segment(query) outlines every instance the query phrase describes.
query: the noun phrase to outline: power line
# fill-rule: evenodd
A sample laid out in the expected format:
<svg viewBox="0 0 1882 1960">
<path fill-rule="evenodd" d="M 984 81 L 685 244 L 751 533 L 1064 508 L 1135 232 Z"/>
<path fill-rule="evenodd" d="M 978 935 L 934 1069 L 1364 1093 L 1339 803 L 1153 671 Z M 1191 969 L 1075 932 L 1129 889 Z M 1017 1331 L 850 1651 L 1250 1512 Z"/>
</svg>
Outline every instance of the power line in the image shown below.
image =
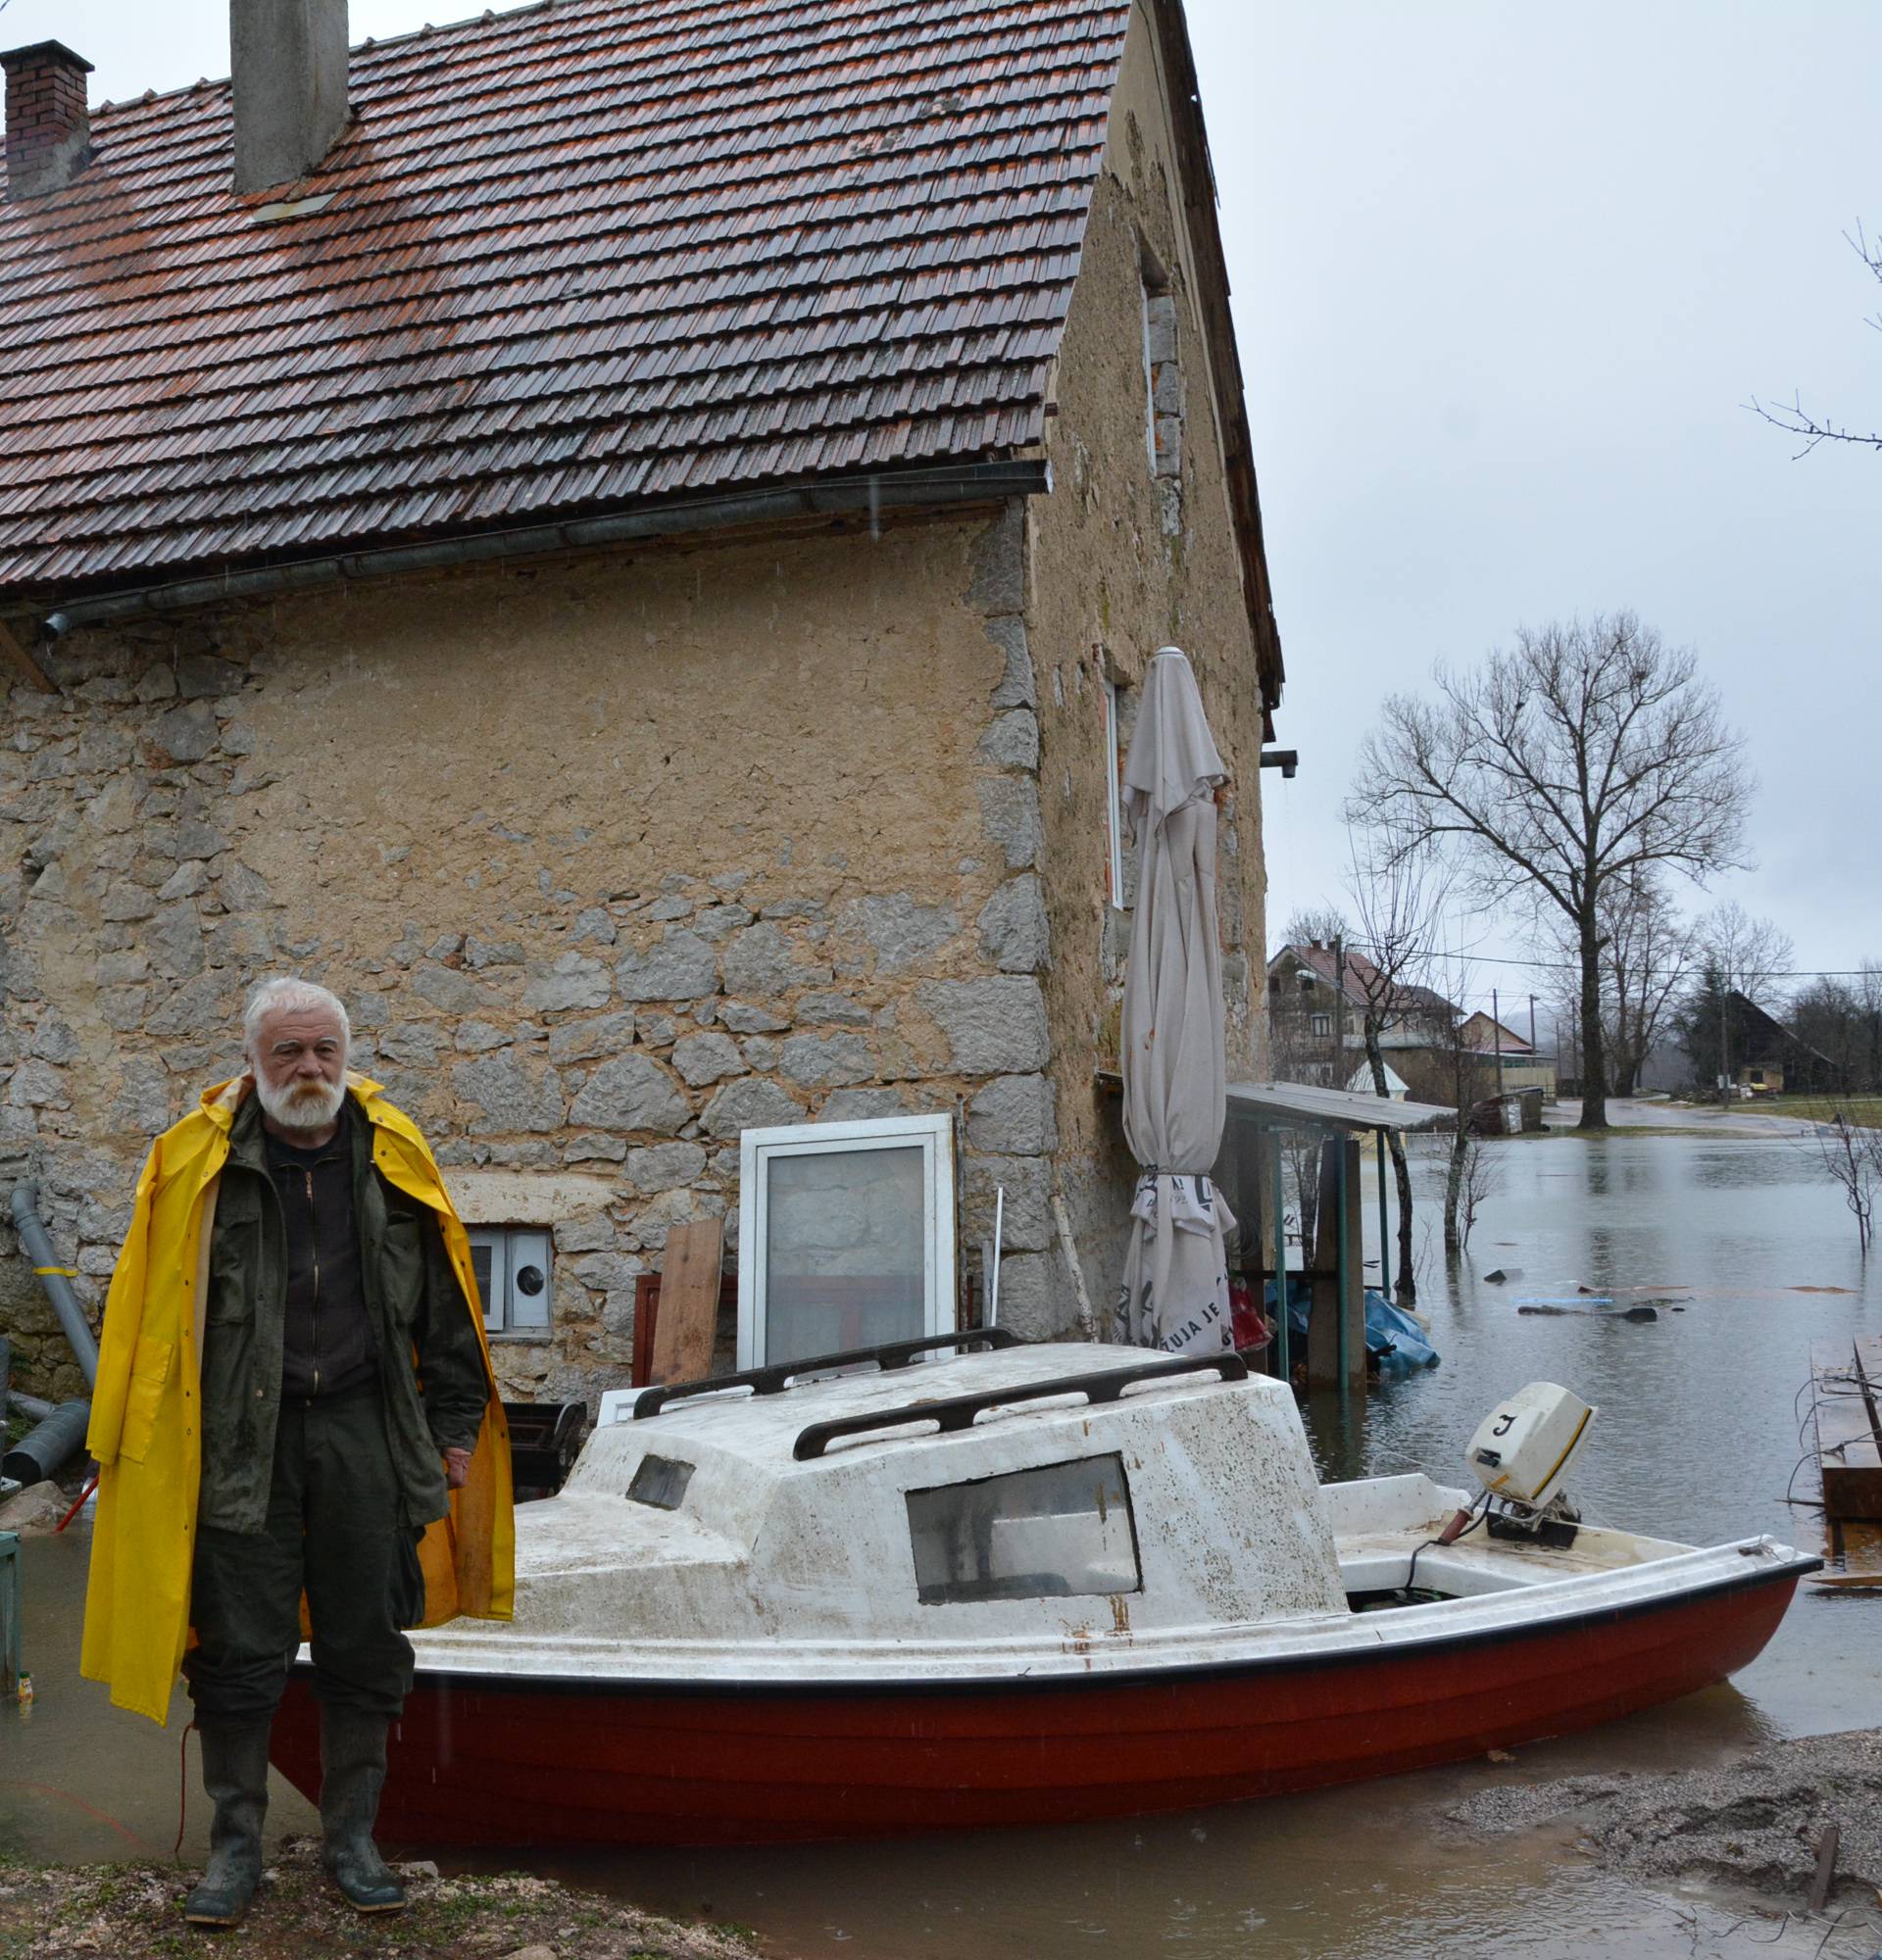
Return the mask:
<svg viewBox="0 0 1882 1960">
<path fill-rule="evenodd" d="M 1499 955 L 1483 955 L 1445 951 L 1432 956 L 1436 964 L 1451 962 L 1489 964 L 1578 975 L 1581 969 L 1579 961 L 1549 961 Z M 1737 969 L 1734 978 L 1756 980 L 1792 980 L 1864 977 L 1876 967 L 1850 969 Z M 1677 978 L 1685 975 L 1702 976 L 1709 970 L 1704 960 L 1670 967 L 1658 967 L 1639 970 L 1639 978 Z M 1347 946 L 1375 952 L 1380 950 L 1377 945 L 1352 936 Z"/>
</svg>

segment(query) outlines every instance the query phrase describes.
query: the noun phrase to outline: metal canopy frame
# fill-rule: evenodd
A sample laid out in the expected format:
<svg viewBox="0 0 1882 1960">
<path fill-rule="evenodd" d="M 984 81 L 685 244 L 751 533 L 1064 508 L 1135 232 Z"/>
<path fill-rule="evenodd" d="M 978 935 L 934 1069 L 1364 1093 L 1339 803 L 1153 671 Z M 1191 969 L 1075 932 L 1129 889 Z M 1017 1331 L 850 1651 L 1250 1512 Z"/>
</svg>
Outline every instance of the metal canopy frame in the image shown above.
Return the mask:
<svg viewBox="0 0 1882 1960">
<path fill-rule="evenodd" d="M 1277 1311 L 1275 1353 L 1282 1381 L 1291 1380 L 1291 1362 L 1281 1131 L 1308 1128 L 1346 1136 L 1370 1130 L 1377 1139 L 1379 1166 L 1379 1237 L 1382 1291 L 1389 1295 L 1389 1238 L 1385 1173 L 1389 1132 L 1412 1133 L 1447 1127 L 1456 1120 L 1456 1109 L 1441 1104 L 1393 1101 L 1375 1096 L 1298 1083 L 1229 1083 L 1226 1094 L 1228 1121 L 1258 1130 L 1269 1139 L 1272 1157 L 1272 1224 L 1275 1251 L 1274 1275 Z M 1343 1405 L 1349 1395 L 1349 1338 L 1346 1302 L 1352 1278 L 1347 1259 L 1349 1187 L 1345 1149 L 1338 1152 L 1336 1253 L 1338 1390 Z"/>
<path fill-rule="evenodd" d="M 1369 1094 L 1292 1083 L 1229 1083 L 1226 1088 L 1228 1117 L 1253 1118 L 1266 1126 L 1362 1131 L 1395 1130 L 1405 1133 L 1450 1127 L 1458 1112 L 1451 1106 L 1425 1102 L 1399 1102 Z"/>
</svg>

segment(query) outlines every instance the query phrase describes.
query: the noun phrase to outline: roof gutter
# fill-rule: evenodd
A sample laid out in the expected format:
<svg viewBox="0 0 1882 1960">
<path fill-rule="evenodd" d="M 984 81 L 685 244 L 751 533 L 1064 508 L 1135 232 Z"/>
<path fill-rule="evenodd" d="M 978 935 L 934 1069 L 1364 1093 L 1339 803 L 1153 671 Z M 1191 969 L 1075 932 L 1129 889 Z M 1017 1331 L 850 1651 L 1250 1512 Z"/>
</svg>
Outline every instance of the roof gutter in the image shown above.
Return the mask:
<svg viewBox="0 0 1882 1960">
<path fill-rule="evenodd" d="M 817 517 L 877 516 L 884 513 L 989 504 L 1052 491 L 1050 465 L 1036 460 L 948 466 L 933 469 L 881 473 L 648 506 L 598 516 L 264 565 L 59 602 L 44 613 L 48 638 L 57 638 L 74 626 L 104 624 L 252 599 L 328 588 L 346 582 Z"/>
</svg>

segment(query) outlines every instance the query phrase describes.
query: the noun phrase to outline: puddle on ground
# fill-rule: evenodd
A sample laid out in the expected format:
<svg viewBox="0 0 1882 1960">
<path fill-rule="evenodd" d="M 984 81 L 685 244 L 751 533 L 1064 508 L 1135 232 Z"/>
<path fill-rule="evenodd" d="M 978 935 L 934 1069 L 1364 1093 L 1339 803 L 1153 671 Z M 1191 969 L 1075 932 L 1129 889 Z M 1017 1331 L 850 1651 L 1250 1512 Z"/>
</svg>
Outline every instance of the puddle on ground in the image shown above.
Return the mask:
<svg viewBox="0 0 1882 1960">
<path fill-rule="evenodd" d="M 1289 1959 L 1444 1955 L 1446 1960 L 1690 1960 L 1703 1955 L 1865 1957 L 1882 1942 L 1863 1923 L 1761 1916 L 1707 1887 L 1651 1889 L 1592 1866 L 1560 1826 L 1487 1839 L 1466 1835 L 1446 1813 L 1486 1784 L 1719 1764 L 1776 1737 L 1882 1725 L 1882 1597 L 1804 1591 L 1762 1657 L 1731 1684 L 1601 1730 L 1485 1760 L 1311 1795 L 1171 1817 L 852 1845 L 568 1856 L 517 1849 L 477 1860 L 487 1869 L 539 1869 L 665 1911 L 755 1926 L 780 1954 L 872 1960 L 1060 1960 L 1100 1952 Z M 1342 1476 L 1422 1467 L 1461 1476 L 1461 1450 L 1486 1407 L 1524 1381 L 1560 1380 L 1600 1406 L 1574 1493 L 1589 1514 L 1703 1543 L 1766 1532 L 1815 1550 L 1816 1519 L 1782 1502 L 1805 1446 L 1792 1395 L 1808 1380 L 1809 1345 L 1882 1324 L 1882 1265 L 1865 1277 L 1840 1198 L 1785 1141 L 1618 1136 L 1510 1150 L 1465 1272 L 1428 1280 L 1421 1299 L 1443 1365 L 1384 1387 L 1362 1412 L 1316 1396 L 1307 1415 L 1323 1475 Z M 39 1694 L 29 1710 L 0 1709 L 0 1850 L 77 1862 L 168 1853 L 176 1834 L 182 1699 L 169 1731 L 117 1712 L 74 1671 L 86 1546 L 73 1537 L 25 1546 L 25 1650 Z M 1609 1315 L 1518 1316 L 1508 1291 L 1475 1279 L 1506 1244 L 1521 1250 L 1525 1290 L 1692 1295 L 1691 1311 L 1643 1324 Z M 316 1829 L 315 1812 L 277 1778 L 270 1831 Z M 185 1860 L 204 1857 L 206 1817 L 191 1742 Z M 1812 1280 L 1813 1298 L 1786 1288 L 1798 1274 Z M 1417 1165 L 1428 1196 L 1436 1167 Z"/>
</svg>

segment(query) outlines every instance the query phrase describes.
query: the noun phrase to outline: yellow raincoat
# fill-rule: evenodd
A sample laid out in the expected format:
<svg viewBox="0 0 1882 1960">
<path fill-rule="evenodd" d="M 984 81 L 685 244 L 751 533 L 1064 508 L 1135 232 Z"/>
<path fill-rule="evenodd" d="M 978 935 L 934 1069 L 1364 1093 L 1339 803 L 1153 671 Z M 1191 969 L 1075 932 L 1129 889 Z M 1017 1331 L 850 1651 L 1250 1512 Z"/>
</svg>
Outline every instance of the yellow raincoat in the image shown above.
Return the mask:
<svg viewBox="0 0 1882 1960">
<path fill-rule="evenodd" d="M 201 1104 L 156 1141 L 137 1183 L 133 1220 L 109 1287 L 87 1443 L 101 1468 L 81 1654 L 82 1675 L 109 1684 L 113 1702 L 164 1724 L 186 1645 L 200 1466 L 198 1306 L 206 1287 L 217 1190 L 235 1111 L 253 1085 L 245 1074 L 204 1094 Z M 429 1526 L 419 1549 L 425 1587 L 424 1627 L 460 1616 L 508 1620 L 513 1608 L 515 1548 L 509 1438 L 490 1363 L 468 1241 L 429 1150 L 411 1119 L 381 1098 L 379 1085 L 350 1073 L 346 1082 L 372 1128 L 373 1162 L 388 1182 L 434 1212 L 482 1349 L 489 1396 L 467 1484 L 450 1494 L 450 1514 Z"/>
</svg>

